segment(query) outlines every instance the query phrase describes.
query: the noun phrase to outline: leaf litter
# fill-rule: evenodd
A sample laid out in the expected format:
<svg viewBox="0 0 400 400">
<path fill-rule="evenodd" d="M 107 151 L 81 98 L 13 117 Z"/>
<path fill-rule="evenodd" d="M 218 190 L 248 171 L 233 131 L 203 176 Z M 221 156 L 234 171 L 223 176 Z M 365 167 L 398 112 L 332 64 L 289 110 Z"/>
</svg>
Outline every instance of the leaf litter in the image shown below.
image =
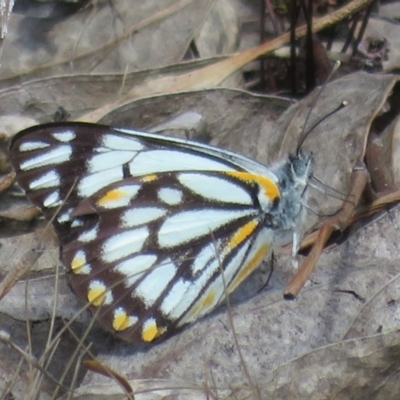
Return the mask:
<svg viewBox="0 0 400 400">
<path fill-rule="evenodd" d="M 282 301 L 282 289 L 293 272 L 289 257 L 283 255 L 278 258 L 270 289 L 255 296 L 259 282 L 265 280 L 265 271 L 259 270 L 233 299 L 234 306 L 232 310 L 235 333 L 248 368 L 262 398 L 336 398 L 340 399 L 361 398 L 391 399 L 398 392 L 399 348 L 398 278 L 399 274 L 397 237 L 400 224 L 399 209 L 395 208 L 353 234 L 347 241 L 323 254 L 308 285 L 294 302 Z M 161 60 L 149 62 L 148 67 L 155 70 L 133 72 L 124 83 L 125 58 L 118 66 L 115 61 L 96 65 L 99 71 L 104 68 L 107 74 L 94 76 L 84 75 L 85 68 L 93 69 L 93 65 L 74 61 L 74 76 L 54 77 L 50 75 L 69 72 L 67 62 L 60 61 L 46 69 L 27 72 L 23 64 L 20 77 L 28 83 L 2 89 L 0 96 L 11 101 L 0 113 L 7 116 L 12 112 L 29 115 L 41 122 L 51 119 L 60 104 L 73 112 L 73 118 L 80 117 L 109 103 L 96 96 L 107 81 L 115 103 L 101 114 L 103 122 L 146 129 L 155 126 L 186 112 L 196 110 L 204 122 L 200 132 L 188 133 L 216 144 L 231 148 L 263 161 L 273 159 L 278 149 L 293 150 L 293 146 L 272 141 L 271 134 L 273 130 L 288 132 L 286 124 L 301 128 L 307 111 L 300 111 L 298 120 L 291 119 L 296 108 L 291 108 L 276 126 L 278 115 L 291 103 L 281 98 L 268 98 L 225 89 L 165 95 L 118 104 L 119 90 L 128 82 L 133 85 L 145 76 L 150 77 L 160 71 L 174 71 Z M 107 337 L 101 341 L 101 349 L 94 349 L 98 360 L 127 377 L 133 388 L 139 392 L 135 398 L 204 398 L 205 392 L 209 398 L 235 397 L 245 398 L 255 393 L 245 378 L 226 313 L 223 306 L 213 314 L 168 340 L 143 352 Z M 330 184 L 340 183 L 339 192 L 346 193 L 349 174 L 355 159 L 362 156 L 369 127 L 396 83 L 396 78 L 389 76 L 365 76 L 359 74 L 344 78 L 344 85 L 319 99 L 315 116 L 326 113 L 337 102 L 354 95 L 354 100 L 337 119 L 323 124 L 320 131 L 330 132 L 330 138 L 313 132 L 313 151 L 320 156 L 319 177 Z M 4 300 L 0 302 L 2 327 L 13 332 L 12 339 L 23 344 L 24 317 L 25 307 L 20 298 L 26 295 L 23 281 L 8 293 L 9 304 L 18 308 L 7 308 Z M 33 271 L 29 283 L 30 316 L 39 311 L 34 318 L 46 333 L 46 320 L 52 309 L 51 280 L 46 283 L 48 289 L 44 290 L 42 272 Z M 114 387 L 97 374 L 87 373 L 81 390 L 97 399 Z M 68 319 L 71 314 L 63 313 L 68 308 L 73 315 L 81 305 L 69 303 L 67 285 L 61 276 L 57 315 Z M 33 234 L 29 234 L 18 243 L 6 237 L 1 240 L 2 249 L 19 247 L 21 255 L 29 248 Z M 42 265 L 47 276 L 57 262 L 57 244 L 45 247 L 50 254 Z M 332 165 L 340 166 L 339 171 L 324 165 L 333 148 L 340 149 L 338 156 L 333 155 Z M 59 82 L 59 91 L 43 90 L 43 100 L 35 93 Z M 17 255 L 1 251 L 3 266 Z M 313 205 L 331 206 L 334 201 L 326 200 L 312 200 Z M 176 68 L 196 68 L 205 61 L 196 61 Z M 10 355 L 8 350 L 0 346 L 1 360 L 7 360 Z M 173 56 L 172 64 L 183 55 L 182 50 Z M 37 335 L 33 326 L 31 339 L 36 340 L 44 334 Z M 59 330 L 65 324 L 58 317 L 56 325 Z M 92 61 L 102 54 L 102 49 L 91 57 Z M 110 74 L 117 65 L 120 74 Z M 171 1 L 172 7 L 184 4 Z M 282 138 L 291 141 L 292 133 Z M 60 368 L 64 361 L 55 358 Z M 73 344 L 66 353 L 72 354 Z M 192 29 L 186 38 L 194 36 Z M 37 80 L 42 75 L 52 77 Z M 76 390 L 76 399 L 82 394 Z M 193 86 L 183 86 L 190 91 Z"/>
</svg>

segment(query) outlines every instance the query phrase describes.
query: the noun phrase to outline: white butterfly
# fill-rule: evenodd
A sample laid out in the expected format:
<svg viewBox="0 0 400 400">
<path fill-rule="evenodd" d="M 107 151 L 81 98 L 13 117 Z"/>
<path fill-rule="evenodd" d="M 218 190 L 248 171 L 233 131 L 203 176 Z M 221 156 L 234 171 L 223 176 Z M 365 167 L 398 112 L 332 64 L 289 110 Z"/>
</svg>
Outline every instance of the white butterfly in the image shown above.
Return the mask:
<svg viewBox="0 0 400 400">
<path fill-rule="evenodd" d="M 71 274 L 71 284 L 74 291 L 92 305 L 100 324 L 124 340 L 150 342 L 209 313 L 256 268 L 277 243 L 288 234 L 294 234 L 294 250 L 299 242 L 299 232 L 308 182 L 312 175 L 312 156 L 300 152 L 269 168 L 239 154 L 196 142 L 136 131 L 82 123 L 57 123 L 36 126 L 18 133 L 11 143 L 11 158 L 19 183 L 29 198 L 49 219 L 60 209 L 53 223 L 61 244 L 61 259 Z"/>
</svg>

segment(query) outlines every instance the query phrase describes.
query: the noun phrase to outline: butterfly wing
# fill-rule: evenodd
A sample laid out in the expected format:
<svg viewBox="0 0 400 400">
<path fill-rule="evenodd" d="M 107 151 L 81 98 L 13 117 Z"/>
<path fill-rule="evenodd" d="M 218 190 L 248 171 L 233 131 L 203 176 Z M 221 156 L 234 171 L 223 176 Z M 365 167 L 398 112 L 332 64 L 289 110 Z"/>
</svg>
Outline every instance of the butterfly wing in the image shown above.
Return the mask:
<svg viewBox="0 0 400 400">
<path fill-rule="evenodd" d="M 279 193 L 273 179 L 246 170 L 245 166 L 255 164 L 251 160 L 221 151 L 210 146 L 138 132 L 128 133 L 97 125 L 75 124 L 52 124 L 31 128 L 17 135 L 11 144 L 11 158 L 20 184 L 31 200 L 50 218 L 60 209 L 54 220 L 54 225 L 60 239 L 62 261 L 71 272 L 71 285 L 78 295 L 91 303 L 101 324 L 127 341 L 148 341 L 195 320 L 213 309 L 224 298 L 226 286 L 229 293 L 258 265 L 269 250 L 272 242 L 266 203 L 272 208 L 274 199 Z"/>
<path fill-rule="evenodd" d="M 239 169 L 233 163 L 214 156 L 204 157 L 199 151 L 191 151 L 183 147 L 188 142 L 168 139 L 165 137 L 132 131 L 128 134 L 105 126 L 81 123 L 58 123 L 42 125 L 24 130 L 14 137 L 10 149 L 11 159 L 18 181 L 32 202 L 44 211 L 46 217 L 52 217 L 56 209 L 61 206 L 61 212 L 54 224 L 61 222 L 58 227 L 61 231 L 67 227 L 65 234 L 68 237 L 71 222 L 66 214 L 82 200 L 90 196 L 109 184 L 120 181 L 127 177 L 151 175 L 155 173 L 178 170 L 235 170 Z M 62 201 L 68 197 L 68 202 L 64 205 Z"/>
</svg>

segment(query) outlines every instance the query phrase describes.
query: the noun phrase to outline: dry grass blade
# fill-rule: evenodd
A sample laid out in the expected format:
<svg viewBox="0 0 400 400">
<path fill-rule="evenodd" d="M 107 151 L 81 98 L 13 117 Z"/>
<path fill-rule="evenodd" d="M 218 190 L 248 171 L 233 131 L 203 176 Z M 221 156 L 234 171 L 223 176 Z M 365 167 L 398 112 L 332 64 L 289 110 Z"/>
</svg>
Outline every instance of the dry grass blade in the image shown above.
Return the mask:
<svg viewBox="0 0 400 400">
<path fill-rule="evenodd" d="M 0 342 L 1 342 L 7 345 L 16 352 L 32 367 L 36 369 L 45 376 L 46 376 L 51 380 L 58 386 L 64 389 L 66 389 L 44 369 L 36 359 L 35 357 L 29 354 L 22 349 L 18 346 L 13 343 L 10 339 L 9 334 L 3 331 L 0 331 Z"/>
<path fill-rule="evenodd" d="M 227 283 L 225 277 L 225 273 L 223 269 L 217 249 L 214 237 L 213 238 L 214 246 L 218 261 L 223 284 L 224 287 L 225 299 L 227 307 L 227 311 L 230 327 L 231 327 L 235 345 L 237 349 L 241 365 L 244 373 L 251 389 L 252 396 L 253 400 L 260 400 L 261 398 L 259 389 L 255 383 L 254 383 L 248 367 L 241 349 L 239 341 L 236 332 L 233 320 L 231 304 L 230 303 L 228 288 Z"/>
<path fill-rule="evenodd" d="M 4 297 L 20 278 L 26 274 L 40 257 L 43 253 L 44 249 L 42 245 L 36 240 L 32 244 L 31 249 L 27 251 L 19 261 L 14 267 L 6 276 L 0 284 L 0 300 Z"/>
</svg>

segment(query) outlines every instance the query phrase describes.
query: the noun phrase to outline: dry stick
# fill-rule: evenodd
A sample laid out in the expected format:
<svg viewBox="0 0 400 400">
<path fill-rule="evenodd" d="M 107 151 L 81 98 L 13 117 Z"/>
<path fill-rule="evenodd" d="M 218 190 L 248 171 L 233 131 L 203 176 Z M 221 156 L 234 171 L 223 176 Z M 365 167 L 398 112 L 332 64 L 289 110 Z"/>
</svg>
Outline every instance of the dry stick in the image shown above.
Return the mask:
<svg viewBox="0 0 400 400">
<path fill-rule="evenodd" d="M 373 188 L 378 194 L 391 193 L 395 192 L 397 188 L 393 181 L 392 174 L 385 162 L 384 145 L 381 137 L 374 132 L 371 132 L 368 137 L 368 144 L 366 148 L 365 158 Z"/>
<path fill-rule="evenodd" d="M 359 221 L 363 219 L 373 215 L 387 208 L 400 201 L 400 190 L 396 190 L 396 191 L 382 196 L 377 199 L 367 206 L 361 208 L 354 213 L 348 223 L 348 227 Z M 319 233 L 319 229 L 306 236 L 303 240 L 301 245 L 300 250 L 306 249 L 312 246 L 316 243 Z M 288 252 L 290 248 L 291 250 L 291 245 L 286 247 Z"/>
<path fill-rule="evenodd" d="M 154 80 L 145 82 L 141 85 L 137 85 L 126 95 L 77 119 L 78 121 L 93 122 L 97 122 L 109 112 L 124 103 L 138 97 L 170 93 L 181 91 L 205 89 L 215 87 L 235 72 L 260 56 L 273 52 L 290 41 L 290 31 L 272 40 L 234 55 L 223 60 L 193 71 L 186 72 L 182 74 L 174 76 L 164 76 Z M 320 31 L 346 18 L 369 4 L 372 0 L 353 0 L 352 2 L 326 16 L 313 20 L 313 33 Z M 307 29 L 307 25 L 302 25 L 295 30 L 295 34 L 296 38 L 304 37 Z"/>
<path fill-rule="evenodd" d="M 112 379 L 117 382 L 123 390 L 125 395 L 130 399 L 135 399 L 133 390 L 127 379 L 109 367 L 101 363 L 96 360 L 87 360 L 82 363 L 87 369 L 93 372 L 104 376 Z"/>
<path fill-rule="evenodd" d="M 393 192 L 383 196 L 379 198 L 366 207 L 364 207 L 357 211 L 352 217 L 349 223 L 352 224 L 362 219 L 372 215 L 400 201 L 400 189 Z"/>
<path fill-rule="evenodd" d="M 335 229 L 343 230 L 348 224 L 353 214 L 355 206 L 357 205 L 366 186 L 368 177 L 368 173 L 364 164 L 360 162 L 354 167 L 352 176 L 351 191 L 348 197 L 349 201 L 345 202 L 338 213 L 324 224 L 318 232 L 318 235 L 315 243 L 309 254 L 300 267 L 298 271 L 286 287 L 284 294 L 285 299 L 292 299 L 296 297 L 313 271 L 325 245 L 331 235 Z"/>
</svg>

